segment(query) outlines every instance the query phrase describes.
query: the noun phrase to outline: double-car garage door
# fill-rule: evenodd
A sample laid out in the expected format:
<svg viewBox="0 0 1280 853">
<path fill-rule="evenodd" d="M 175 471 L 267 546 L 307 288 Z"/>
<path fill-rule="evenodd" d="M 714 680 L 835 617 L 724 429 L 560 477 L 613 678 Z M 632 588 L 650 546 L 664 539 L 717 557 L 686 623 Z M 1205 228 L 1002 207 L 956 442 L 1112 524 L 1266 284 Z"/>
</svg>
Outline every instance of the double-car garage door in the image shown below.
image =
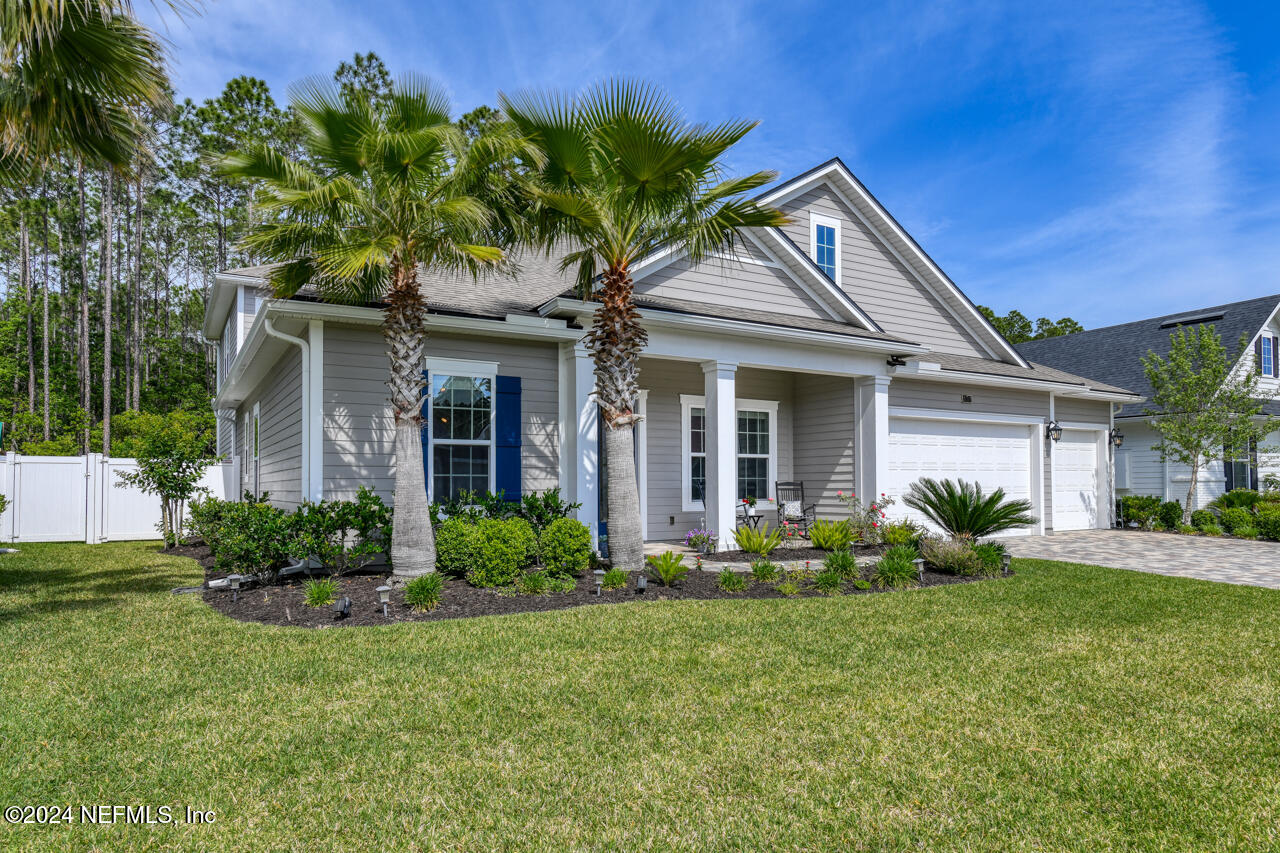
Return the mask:
<svg viewBox="0 0 1280 853">
<path fill-rule="evenodd" d="M 1037 454 L 1041 449 L 1043 425 L 1020 423 L 1014 424 L 959 420 L 938 420 L 910 417 L 890 417 L 889 493 L 902 496 L 913 482 L 921 477 L 962 479 L 979 482 L 987 493 L 1002 487 L 1009 498 L 1029 500 L 1039 509 L 1044 503 L 1033 494 L 1039 473 Z M 1054 453 L 1053 508 L 1052 526 L 1055 531 L 1097 527 L 1098 465 L 1096 431 L 1066 430 Z M 895 512 L 921 522 L 924 517 L 904 506 L 897 506 Z"/>
</svg>

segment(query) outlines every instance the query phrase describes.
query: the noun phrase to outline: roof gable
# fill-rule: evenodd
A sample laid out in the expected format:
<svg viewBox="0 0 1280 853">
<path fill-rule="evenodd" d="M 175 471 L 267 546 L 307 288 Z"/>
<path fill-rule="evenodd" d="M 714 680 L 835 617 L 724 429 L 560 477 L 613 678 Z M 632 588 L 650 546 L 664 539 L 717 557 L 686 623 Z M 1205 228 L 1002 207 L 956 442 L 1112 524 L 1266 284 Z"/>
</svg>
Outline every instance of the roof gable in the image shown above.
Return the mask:
<svg viewBox="0 0 1280 853">
<path fill-rule="evenodd" d="M 1149 397 L 1152 391 L 1142 364 L 1142 359 L 1150 350 L 1164 356 L 1169 351 L 1171 334 L 1182 328 L 1201 325 L 1212 325 L 1230 352 L 1242 336 L 1253 339 L 1267 324 L 1280 306 L 1280 295 L 1271 295 L 1239 302 L 1188 311 L 1051 338 L 1017 344 L 1017 349 L 1028 359 L 1079 375 L 1129 389 Z M 1143 406 L 1131 403 L 1120 412 L 1120 417 L 1142 414 Z"/>
<path fill-rule="evenodd" d="M 857 224 L 866 230 L 899 266 L 901 271 L 933 299 L 935 305 L 955 322 L 954 330 L 963 330 L 979 348 L 978 353 L 1026 367 L 1026 361 L 1010 343 L 1002 337 L 976 307 L 842 162 L 838 157 L 833 159 L 762 194 L 757 201 L 780 206 L 825 183 L 852 215 Z"/>
</svg>

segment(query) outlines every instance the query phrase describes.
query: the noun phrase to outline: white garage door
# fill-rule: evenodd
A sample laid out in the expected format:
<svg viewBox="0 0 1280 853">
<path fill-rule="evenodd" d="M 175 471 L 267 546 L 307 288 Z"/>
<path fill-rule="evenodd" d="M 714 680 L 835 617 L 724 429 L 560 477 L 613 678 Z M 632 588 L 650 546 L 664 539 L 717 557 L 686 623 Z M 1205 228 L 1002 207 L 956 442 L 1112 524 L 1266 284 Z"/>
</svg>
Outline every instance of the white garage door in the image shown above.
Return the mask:
<svg viewBox="0 0 1280 853">
<path fill-rule="evenodd" d="M 1060 440 L 1053 449 L 1053 527 L 1054 531 L 1089 529 L 1097 527 L 1098 511 L 1099 471 L 1097 442 L 1098 432 L 1065 429 Z"/>
<path fill-rule="evenodd" d="M 1002 487 L 1009 498 L 1032 500 L 1032 462 L 1031 431 L 1029 426 L 958 421 L 938 421 L 910 418 L 890 418 L 889 493 L 900 501 L 893 507 L 894 515 L 904 515 L 923 524 L 923 516 L 901 504 L 901 497 L 913 482 L 921 477 L 961 479 L 979 483 L 987 493 Z M 1015 531 L 1026 535 L 1029 530 Z"/>
</svg>

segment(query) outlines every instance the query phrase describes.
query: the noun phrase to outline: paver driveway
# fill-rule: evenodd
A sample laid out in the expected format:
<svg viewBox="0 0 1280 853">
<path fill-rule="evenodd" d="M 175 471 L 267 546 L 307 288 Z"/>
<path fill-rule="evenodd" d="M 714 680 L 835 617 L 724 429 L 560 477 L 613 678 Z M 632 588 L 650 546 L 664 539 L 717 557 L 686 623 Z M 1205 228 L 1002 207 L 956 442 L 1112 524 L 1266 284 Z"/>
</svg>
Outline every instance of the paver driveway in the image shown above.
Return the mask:
<svg viewBox="0 0 1280 853">
<path fill-rule="evenodd" d="M 1154 532 L 1111 530 L 1068 531 L 1044 536 L 1012 537 L 1004 540 L 1012 556 L 1074 562 L 1231 583 L 1280 588 L 1280 543 L 1192 536 Z"/>
</svg>

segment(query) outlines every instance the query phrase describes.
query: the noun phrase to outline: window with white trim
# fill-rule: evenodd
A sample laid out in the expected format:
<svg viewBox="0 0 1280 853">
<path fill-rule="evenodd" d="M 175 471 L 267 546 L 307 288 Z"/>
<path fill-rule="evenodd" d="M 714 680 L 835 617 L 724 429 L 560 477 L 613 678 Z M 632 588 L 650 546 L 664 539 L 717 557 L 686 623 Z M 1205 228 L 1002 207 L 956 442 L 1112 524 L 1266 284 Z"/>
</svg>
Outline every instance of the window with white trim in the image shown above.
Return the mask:
<svg viewBox="0 0 1280 853">
<path fill-rule="evenodd" d="M 778 402 L 772 401 L 738 399 L 736 403 L 736 420 L 735 459 L 731 468 L 736 474 L 735 493 L 739 501 L 753 496 L 759 500 L 772 500 L 774 484 L 777 479 L 777 440 Z M 707 462 L 708 442 L 705 398 L 693 395 L 681 395 L 682 411 L 682 510 L 699 511 L 704 509 L 707 483 Z"/>
<path fill-rule="evenodd" d="M 1270 334 L 1264 334 L 1261 338 L 1261 371 L 1263 376 L 1275 376 L 1274 361 L 1273 340 Z"/>
<path fill-rule="evenodd" d="M 811 254 L 817 266 L 834 282 L 839 283 L 840 279 L 840 224 L 839 220 L 811 212 Z"/>
<path fill-rule="evenodd" d="M 429 405 L 432 489 L 432 500 L 443 500 L 457 497 L 463 490 L 483 494 L 492 491 L 494 467 L 493 452 L 493 376 L 430 373 L 430 401 Z"/>
</svg>

